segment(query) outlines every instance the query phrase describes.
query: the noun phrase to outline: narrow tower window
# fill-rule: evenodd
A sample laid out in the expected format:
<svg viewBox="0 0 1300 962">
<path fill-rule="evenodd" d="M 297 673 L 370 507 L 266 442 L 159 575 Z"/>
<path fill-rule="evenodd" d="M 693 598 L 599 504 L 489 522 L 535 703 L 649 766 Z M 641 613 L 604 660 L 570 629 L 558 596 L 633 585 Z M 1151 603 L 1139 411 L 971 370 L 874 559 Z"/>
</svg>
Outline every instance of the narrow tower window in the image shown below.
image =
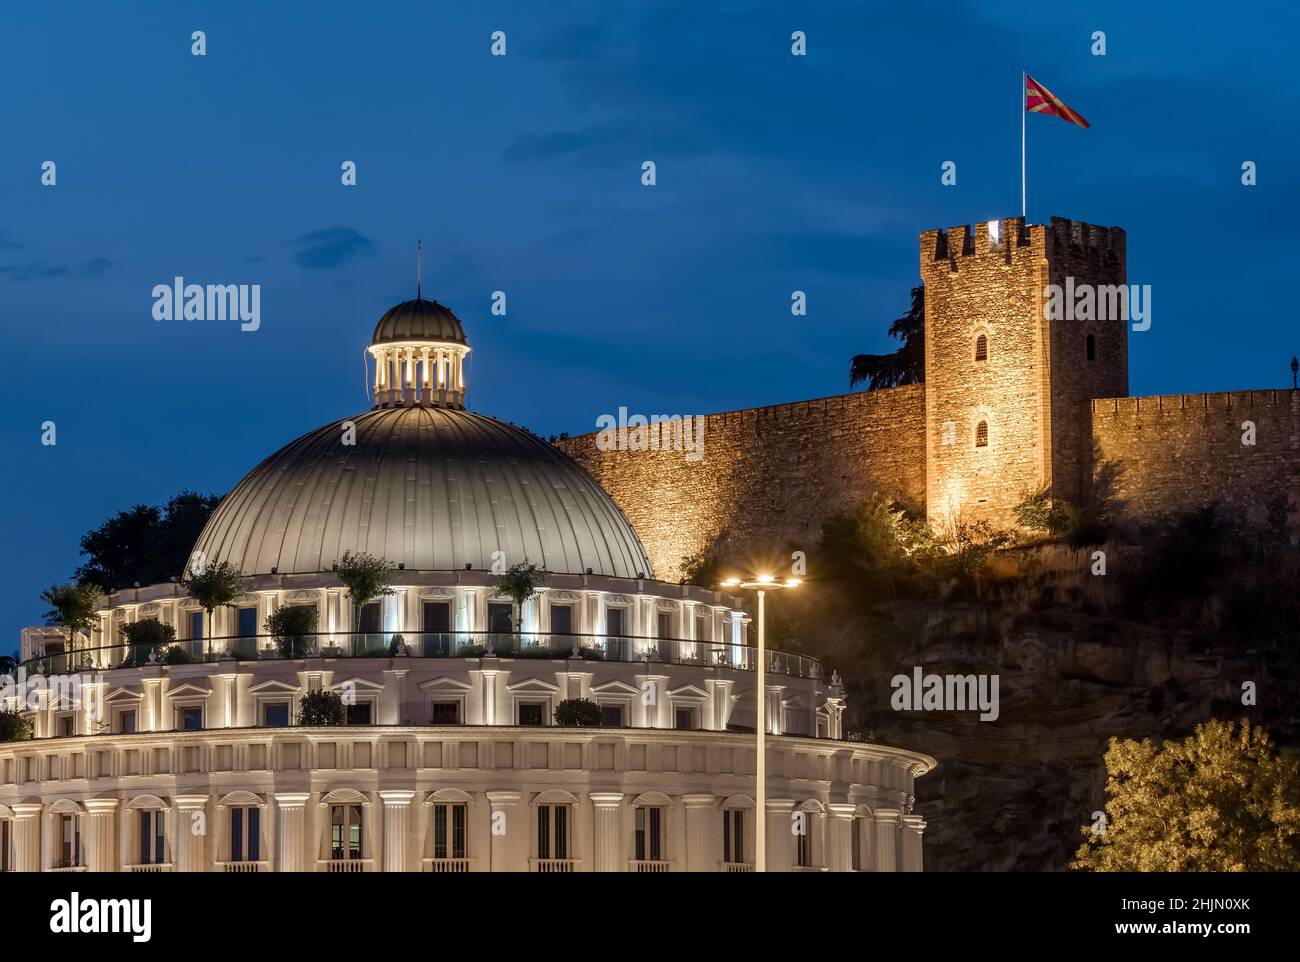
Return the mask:
<svg viewBox="0 0 1300 962">
<path fill-rule="evenodd" d="M 975 447 L 984 447 L 988 446 L 988 426 L 987 421 L 980 421 L 977 425 L 976 430 Z"/>
<path fill-rule="evenodd" d="M 975 362 L 986 362 L 988 354 L 987 336 L 981 333 L 976 339 L 975 346 Z"/>
<path fill-rule="evenodd" d="M 1095 361 L 1096 357 L 1095 336 L 1089 333 L 1086 338 L 1086 357 L 1088 361 Z"/>
</svg>

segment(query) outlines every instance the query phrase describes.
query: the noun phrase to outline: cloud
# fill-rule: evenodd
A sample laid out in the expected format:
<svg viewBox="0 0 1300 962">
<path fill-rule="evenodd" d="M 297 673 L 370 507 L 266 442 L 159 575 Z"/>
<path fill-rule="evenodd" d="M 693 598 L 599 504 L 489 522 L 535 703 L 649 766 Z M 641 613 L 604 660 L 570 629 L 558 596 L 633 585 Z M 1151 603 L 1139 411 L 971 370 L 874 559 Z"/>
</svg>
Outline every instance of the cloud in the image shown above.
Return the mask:
<svg viewBox="0 0 1300 962">
<path fill-rule="evenodd" d="M 58 265 L 51 265 L 40 262 L 30 262 L 24 266 L 8 265 L 0 267 L 0 276 L 8 276 L 10 280 L 21 282 L 47 279 L 67 275 L 67 267 Z"/>
<path fill-rule="evenodd" d="M 110 259 L 100 256 L 91 259 L 83 264 L 81 269 L 83 274 L 94 277 L 102 275 L 114 263 Z"/>
<path fill-rule="evenodd" d="M 341 266 L 359 257 L 372 255 L 378 248 L 374 243 L 354 229 L 336 226 L 310 232 L 294 239 L 291 243 L 299 248 L 293 256 L 301 267 L 311 270 L 330 270 Z"/>
</svg>

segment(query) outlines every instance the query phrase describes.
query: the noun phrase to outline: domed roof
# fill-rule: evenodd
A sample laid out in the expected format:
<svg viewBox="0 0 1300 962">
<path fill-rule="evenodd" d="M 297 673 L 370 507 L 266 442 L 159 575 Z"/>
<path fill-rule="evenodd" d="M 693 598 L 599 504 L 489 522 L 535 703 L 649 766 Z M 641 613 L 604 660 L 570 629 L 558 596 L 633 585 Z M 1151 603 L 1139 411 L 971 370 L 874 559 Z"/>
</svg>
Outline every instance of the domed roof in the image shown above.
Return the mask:
<svg viewBox="0 0 1300 962">
<path fill-rule="evenodd" d="M 449 308 L 434 301 L 418 298 L 397 304 L 386 312 L 376 325 L 371 344 L 408 341 L 441 341 L 468 344 L 460 321 Z"/>
<path fill-rule="evenodd" d="M 231 561 L 245 574 L 326 572 L 347 551 L 365 551 L 411 570 L 491 570 L 494 552 L 503 550 L 506 563 L 531 562 L 557 573 L 584 573 L 622 577 L 653 576 L 646 552 L 623 514 L 599 485 L 561 451 L 523 430 L 465 410 L 429 407 L 384 408 L 329 424 L 295 440 L 263 461 L 223 499 L 194 545 L 209 561 Z M 343 444 L 347 420 L 355 426 L 355 444 Z"/>
</svg>

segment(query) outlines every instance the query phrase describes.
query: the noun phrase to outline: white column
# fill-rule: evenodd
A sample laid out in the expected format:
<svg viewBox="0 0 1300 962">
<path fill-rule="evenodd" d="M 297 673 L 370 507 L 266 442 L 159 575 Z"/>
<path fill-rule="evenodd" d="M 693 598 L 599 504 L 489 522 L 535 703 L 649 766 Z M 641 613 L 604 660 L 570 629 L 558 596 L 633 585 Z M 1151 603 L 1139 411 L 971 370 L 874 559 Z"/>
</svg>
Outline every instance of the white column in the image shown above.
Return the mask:
<svg viewBox="0 0 1300 962">
<path fill-rule="evenodd" d="M 622 864 L 623 847 L 621 836 L 623 793 L 599 792 L 589 794 L 594 809 L 594 821 L 593 870 L 599 872 L 623 871 L 627 867 Z"/>
<path fill-rule="evenodd" d="M 415 793 L 410 790 L 383 790 L 378 792 L 383 804 L 383 871 L 388 872 L 407 872 L 407 852 L 408 840 L 411 832 L 410 819 L 410 805 Z"/>
<path fill-rule="evenodd" d="M 876 809 L 875 814 L 875 850 L 876 859 L 875 870 L 879 872 L 896 872 L 898 868 L 898 838 L 900 818 L 900 811 L 895 809 Z"/>
<path fill-rule="evenodd" d="M 12 806 L 15 815 L 14 836 L 13 869 L 17 872 L 32 872 L 41 870 L 41 819 L 42 805 L 38 803 L 20 803 Z"/>
<path fill-rule="evenodd" d="M 308 793 L 302 792 L 293 793 L 277 793 L 273 796 L 277 804 L 279 823 L 279 834 L 278 871 L 286 872 L 301 871 L 314 871 L 315 865 L 306 864 L 304 854 L 305 805 L 309 797 Z"/>
<path fill-rule="evenodd" d="M 715 798 L 712 794 L 699 793 L 682 795 L 682 803 L 685 809 L 686 856 L 685 867 L 688 872 L 715 871 L 721 856 L 721 847 L 710 843 L 713 836 L 712 828 L 718 820 L 718 809 L 714 806 Z"/>
<path fill-rule="evenodd" d="M 114 858 L 114 813 L 119 803 L 118 799 L 92 799 L 84 802 L 86 810 L 86 864 L 89 871 L 98 872 L 115 871 L 117 867 Z"/>
<path fill-rule="evenodd" d="M 520 805 L 522 794 L 516 791 L 492 791 L 486 793 L 492 812 L 490 859 L 490 871 L 527 871 L 526 855 L 519 854 L 523 851 L 521 843 L 526 840 L 528 827 L 526 814 Z M 504 825 L 504 833 L 499 834 L 496 830 L 499 823 Z"/>
<path fill-rule="evenodd" d="M 795 804 L 793 800 L 785 799 L 767 799 L 766 870 L 770 872 L 791 871 L 794 861 L 792 823 L 791 815 Z"/>
<path fill-rule="evenodd" d="M 852 871 L 853 863 L 853 854 L 852 850 L 853 838 L 852 826 L 857 806 L 841 803 L 829 805 L 829 816 L 826 827 L 826 847 L 825 864 L 829 871 L 844 872 Z"/>
<path fill-rule="evenodd" d="M 207 816 L 208 795 L 182 795 L 173 797 L 176 808 L 174 826 L 173 850 L 175 854 L 175 870 L 179 872 L 206 872 L 205 843 L 208 833 Z"/>
<path fill-rule="evenodd" d="M 921 815 L 907 815 L 902 817 L 902 830 L 901 834 L 902 850 L 901 867 L 904 872 L 923 872 L 923 833 L 927 823 Z"/>
</svg>

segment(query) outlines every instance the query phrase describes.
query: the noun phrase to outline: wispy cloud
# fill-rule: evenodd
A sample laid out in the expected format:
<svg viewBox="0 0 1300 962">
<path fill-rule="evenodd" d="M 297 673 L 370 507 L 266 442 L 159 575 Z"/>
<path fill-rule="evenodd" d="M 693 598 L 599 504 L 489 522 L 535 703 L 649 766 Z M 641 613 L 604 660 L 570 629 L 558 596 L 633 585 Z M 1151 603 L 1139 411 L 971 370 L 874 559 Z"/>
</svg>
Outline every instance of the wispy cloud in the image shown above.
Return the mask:
<svg viewBox="0 0 1300 962">
<path fill-rule="evenodd" d="M 311 270 L 332 270 L 362 256 L 372 255 L 377 249 L 377 245 L 354 229 L 336 226 L 313 231 L 295 238 L 291 243 L 298 248 L 293 257 L 301 267 Z"/>
<path fill-rule="evenodd" d="M 91 259 L 83 264 L 81 269 L 82 273 L 88 276 L 95 277 L 101 276 L 114 262 L 105 257 L 100 256 Z"/>
<path fill-rule="evenodd" d="M 22 282 L 47 279 L 67 275 L 67 267 L 60 265 L 52 265 L 41 262 L 30 262 L 23 266 L 13 265 L 0 266 L 0 276 L 7 276 L 11 281 Z"/>
</svg>

